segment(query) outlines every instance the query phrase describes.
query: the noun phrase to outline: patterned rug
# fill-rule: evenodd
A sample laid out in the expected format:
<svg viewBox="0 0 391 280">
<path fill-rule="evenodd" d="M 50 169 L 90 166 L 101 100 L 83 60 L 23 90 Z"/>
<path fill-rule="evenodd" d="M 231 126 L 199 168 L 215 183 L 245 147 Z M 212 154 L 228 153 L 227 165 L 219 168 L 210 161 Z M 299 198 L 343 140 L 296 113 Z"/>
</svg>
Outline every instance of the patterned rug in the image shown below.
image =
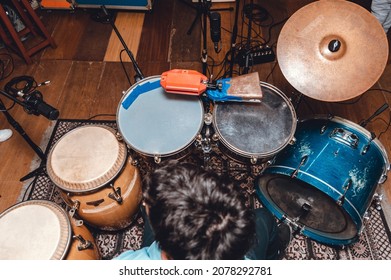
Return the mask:
<svg viewBox="0 0 391 280">
<path fill-rule="evenodd" d="M 307 260 L 311 259 L 322 260 L 335 260 L 339 259 L 356 260 L 391 260 L 391 235 L 382 210 L 377 210 L 372 204 L 368 211 L 368 219 L 364 219 L 363 231 L 358 241 L 351 245 L 340 247 L 331 247 L 312 240 L 301 234 L 294 235 L 283 259 L 292 260 Z M 254 181 L 263 169 L 263 165 L 249 165 L 233 160 L 214 146 L 206 161 L 204 154 L 196 148 L 183 159 L 201 164 L 207 163 L 209 167 L 219 174 L 226 173 L 241 186 L 249 207 L 263 207 L 254 192 Z M 111 259 L 126 250 L 139 248 L 141 243 L 144 221 L 138 212 L 128 227 L 117 231 L 104 231 L 92 227 L 88 227 L 94 237 L 100 252 L 102 259 Z M 54 202 L 68 210 L 67 206 L 61 196 L 59 190 L 51 180 L 44 169 L 33 181 L 31 185 L 26 191 L 24 200 L 42 199 Z M 57 120 L 46 150 L 46 155 L 50 151 L 54 144 L 65 134 L 74 128 L 88 124 L 105 125 L 116 129 L 116 121 Z M 150 167 L 148 160 L 144 161 L 140 157 L 139 162 L 139 168 L 142 176 Z M 137 158 L 133 151 L 132 157 Z"/>
</svg>

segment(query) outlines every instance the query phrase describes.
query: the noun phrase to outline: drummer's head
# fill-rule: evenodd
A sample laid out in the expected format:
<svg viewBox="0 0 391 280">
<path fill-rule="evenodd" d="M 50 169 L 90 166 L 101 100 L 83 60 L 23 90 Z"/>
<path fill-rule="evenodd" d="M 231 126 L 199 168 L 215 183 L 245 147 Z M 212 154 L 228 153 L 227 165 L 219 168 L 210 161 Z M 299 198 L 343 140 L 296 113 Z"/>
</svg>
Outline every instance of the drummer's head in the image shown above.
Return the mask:
<svg viewBox="0 0 391 280">
<path fill-rule="evenodd" d="M 143 188 L 144 200 L 148 210 L 150 222 L 155 234 L 155 238 L 159 243 L 162 250 L 170 259 L 242 259 L 252 244 L 255 233 L 255 227 L 252 212 L 245 207 L 243 199 L 239 191 L 232 183 L 225 179 L 219 178 L 216 174 L 204 171 L 192 164 L 170 160 L 160 166 L 146 178 Z"/>
</svg>

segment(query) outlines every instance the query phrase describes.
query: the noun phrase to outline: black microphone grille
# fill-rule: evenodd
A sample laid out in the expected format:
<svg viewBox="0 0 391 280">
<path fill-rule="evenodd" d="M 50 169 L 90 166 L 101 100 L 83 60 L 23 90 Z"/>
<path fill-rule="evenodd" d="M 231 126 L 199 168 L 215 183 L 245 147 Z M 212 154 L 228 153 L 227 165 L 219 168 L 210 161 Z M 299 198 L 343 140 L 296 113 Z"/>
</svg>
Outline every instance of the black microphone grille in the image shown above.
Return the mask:
<svg viewBox="0 0 391 280">
<path fill-rule="evenodd" d="M 211 38 L 214 43 L 218 43 L 220 41 L 221 37 L 221 18 L 220 13 L 216 12 L 211 12 L 210 15 L 210 28 Z"/>
</svg>

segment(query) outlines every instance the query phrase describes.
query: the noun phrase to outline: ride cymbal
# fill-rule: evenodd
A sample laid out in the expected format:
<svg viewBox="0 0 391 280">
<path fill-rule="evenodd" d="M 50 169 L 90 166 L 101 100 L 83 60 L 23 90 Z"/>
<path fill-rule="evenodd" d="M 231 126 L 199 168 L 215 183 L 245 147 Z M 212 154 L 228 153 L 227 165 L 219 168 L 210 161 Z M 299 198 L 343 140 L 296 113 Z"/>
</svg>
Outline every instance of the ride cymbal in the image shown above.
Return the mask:
<svg viewBox="0 0 391 280">
<path fill-rule="evenodd" d="M 300 92 L 309 97 L 320 100 L 333 102 L 347 100 L 362 94 L 376 82 L 384 71 L 388 58 L 388 43 L 386 35 L 378 20 L 368 11 L 359 5 L 346 1 L 316 1 L 305 6 L 293 14 L 284 25 L 279 36 L 277 46 L 277 57 L 282 73 L 291 85 Z"/>
</svg>

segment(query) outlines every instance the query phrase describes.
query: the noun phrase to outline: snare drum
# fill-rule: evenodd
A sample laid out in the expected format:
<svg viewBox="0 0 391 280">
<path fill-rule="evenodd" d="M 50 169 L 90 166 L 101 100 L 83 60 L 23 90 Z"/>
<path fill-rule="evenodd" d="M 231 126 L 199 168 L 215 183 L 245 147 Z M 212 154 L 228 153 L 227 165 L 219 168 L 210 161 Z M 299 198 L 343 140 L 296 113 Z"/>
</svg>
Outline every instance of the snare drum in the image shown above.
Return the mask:
<svg viewBox="0 0 391 280">
<path fill-rule="evenodd" d="M 362 220 L 373 199 L 374 194 L 378 185 L 385 181 L 390 166 L 385 149 L 378 139 L 373 139 L 372 135 L 362 127 L 350 121 L 338 117 L 328 118 L 324 116 L 319 116 L 312 119 L 304 120 L 299 123 L 295 136 L 296 142 L 292 145 L 287 146 L 282 152 L 277 155 L 273 164 L 266 168 L 257 183 L 256 191 L 262 203 L 280 219 L 289 221 L 292 226 L 305 235 L 322 243 L 333 245 L 347 245 L 357 241 L 363 224 Z"/>
<path fill-rule="evenodd" d="M 226 153 L 234 159 L 241 161 L 249 160 L 254 164 L 259 161 L 264 162 L 282 150 L 292 139 L 295 132 L 297 120 L 295 111 L 293 106 L 289 99 L 277 88 L 267 83 L 261 82 L 260 84 L 263 94 L 261 102 L 248 103 L 234 102 L 228 102 L 215 104 L 213 111 L 213 125 L 216 133 L 214 138 L 221 142 L 226 149 Z"/>
<path fill-rule="evenodd" d="M 129 226 L 138 210 L 141 199 L 141 182 L 139 170 L 132 163 L 132 158 L 128 154 L 126 145 L 120 139 L 115 130 L 103 125 L 86 125 L 74 129 L 64 135 L 55 144 L 48 155 L 47 171 L 50 178 L 59 188 L 66 203 L 76 211 L 79 217 L 89 224 L 104 230 L 117 230 Z"/>
<path fill-rule="evenodd" d="M 67 214 L 63 208 L 51 201 L 39 200 L 33 200 L 19 203 L 5 210 L 0 216 L 0 230 L 1 234 L 0 243 L 0 259 L 7 260 L 47 260 L 51 259 L 84 260 L 96 260 L 100 259 L 100 255 L 92 235 L 86 227 L 80 221 L 76 221 Z"/>
<path fill-rule="evenodd" d="M 142 80 L 131 87 L 123 97 L 118 107 L 117 114 L 117 122 L 119 130 L 125 141 L 132 149 L 141 155 L 148 158 L 153 158 L 156 163 L 160 162 L 162 158 L 171 157 L 182 157 L 187 154 L 189 149 L 199 135 L 204 122 L 204 110 L 203 105 L 199 97 L 195 96 L 167 93 L 160 85 L 160 76 L 153 76 Z"/>
</svg>

